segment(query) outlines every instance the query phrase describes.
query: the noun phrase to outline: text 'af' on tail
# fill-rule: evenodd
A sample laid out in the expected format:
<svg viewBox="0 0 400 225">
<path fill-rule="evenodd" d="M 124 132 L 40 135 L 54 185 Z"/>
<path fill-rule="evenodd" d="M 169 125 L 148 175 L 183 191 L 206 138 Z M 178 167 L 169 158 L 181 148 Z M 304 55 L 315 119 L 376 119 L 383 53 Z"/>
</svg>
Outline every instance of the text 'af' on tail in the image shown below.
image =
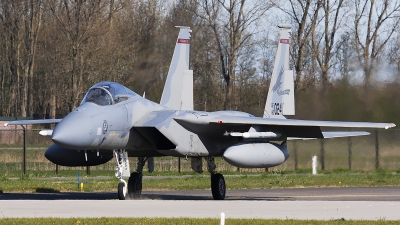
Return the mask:
<svg viewBox="0 0 400 225">
<path fill-rule="evenodd" d="M 269 89 L 263 116 L 265 118 L 285 118 L 284 115 L 295 115 L 294 88 L 293 70 L 289 70 L 289 50 L 291 31 L 291 26 L 287 24 L 282 24 L 277 26 L 281 29 L 279 42 Z"/>
<path fill-rule="evenodd" d="M 173 55 L 169 70 L 164 88 L 161 99 L 160 104 L 167 107 L 178 110 L 193 110 L 193 71 L 189 69 L 189 57 L 190 43 L 191 31 L 189 27 L 177 26 L 180 30 Z"/>
</svg>

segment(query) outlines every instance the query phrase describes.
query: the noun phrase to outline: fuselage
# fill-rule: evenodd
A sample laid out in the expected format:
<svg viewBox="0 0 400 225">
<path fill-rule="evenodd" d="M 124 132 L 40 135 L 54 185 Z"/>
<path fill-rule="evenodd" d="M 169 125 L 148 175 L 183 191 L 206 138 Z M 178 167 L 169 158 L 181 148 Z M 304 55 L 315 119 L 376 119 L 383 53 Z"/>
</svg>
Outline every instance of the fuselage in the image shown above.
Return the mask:
<svg viewBox="0 0 400 225">
<path fill-rule="evenodd" d="M 95 85 L 88 91 L 80 105 L 57 124 L 52 134 L 52 139 L 55 144 L 46 150 L 45 155 L 49 160 L 59 165 L 72 166 L 93 166 L 108 162 L 113 156 L 113 150 L 126 150 L 131 157 L 145 157 L 164 156 L 193 157 L 224 156 L 229 163 L 236 166 L 249 168 L 254 167 L 267 167 L 279 165 L 290 156 L 285 144 L 280 145 L 268 143 L 269 139 L 243 140 L 245 136 L 239 137 L 234 135 L 249 132 L 270 132 L 273 127 L 259 128 L 246 123 L 242 124 L 222 125 L 222 123 L 210 123 L 210 121 L 220 118 L 232 117 L 245 119 L 253 116 L 245 112 L 233 111 L 225 111 L 209 112 L 189 110 L 174 110 L 148 100 L 119 84 L 111 82 L 102 82 Z M 252 154 L 248 154 L 251 150 Z"/>
<path fill-rule="evenodd" d="M 220 156 L 225 149 L 241 141 L 240 139 L 224 136 L 225 130 L 213 129 L 213 132 L 191 131 L 190 127 L 178 123 L 174 118 L 195 118 L 200 121 L 204 118 L 216 117 L 224 115 L 231 115 L 248 117 L 253 115 L 244 112 L 232 111 L 206 112 L 200 111 L 183 111 L 170 109 L 148 100 L 119 84 L 110 82 L 103 82 L 93 86 L 86 95 L 80 106 L 65 117 L 54 129 L 52 137 L 55 144 L 64 148 L 74 150 L 108 150 L 123 149 L 128 150 L 130 156 L 155 156 L 160 155 L 183 156 Z M 106 92 L 107 98 L 98 99 L 101 92 Z M 113 89 L 120 89 L 121 94 L 111 94 Z M 248 131 L 250 127 L 244 126 L 242 131 Z"/>
</svg>

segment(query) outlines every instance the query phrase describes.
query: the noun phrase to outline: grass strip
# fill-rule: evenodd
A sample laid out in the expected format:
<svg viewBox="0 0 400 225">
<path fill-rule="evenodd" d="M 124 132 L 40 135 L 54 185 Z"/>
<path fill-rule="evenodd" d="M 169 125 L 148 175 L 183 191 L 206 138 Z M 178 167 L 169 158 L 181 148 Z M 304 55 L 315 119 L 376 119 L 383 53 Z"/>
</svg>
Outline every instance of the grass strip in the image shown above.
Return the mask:
<svg viewBox="0 0 400 225">
<path fill-rule="evenodd" d="M 73 224 L 78 225 L 90 224 L 103 225 L 113 224 L 114 225 L 123 224 L 123 225 L 127 224 L 138 225 L 148 224 L 177 225 L 185 225 L 190 224 L 194 225 L 215 224 L 220 224 L 220 219 L 215 219 L 209 218 L 205 219 L 187 218 L 14 218 L 0 218 L 0 224 L 6 224 L 4 225 L 13 224 L 27 225 L 36 224 L 50 224 L 69 225 Z M 360 225 L 368 225 L 372 224 L 383 225 L 399 224 L 400 221 L 391 221 L 381 220 L 373 221 L 349 220 L 347 221 L 343 219 L 325 221 L 311 220 L 280 220 L 272 219 L 274 220 L 254 219 L 226 219 L 225 224 L 234 225 L 250 224 L 255 225 L 263 225 L 267 224 L 282 225 L 295 225 L 299 224 L 304 225 L 314 225 L 318 224 L 333 225 L 341 225 L 345 224 Z"/>
<path fill-rule="evenodd" d="M 251 175 L 225 176 L 226 184 L 228 189 L 259 189 L 309 187 L 360 187 L 383 186 L 400 186 L 400 175 L 396 173 L 387 173 L 381 172 L 379 173 L 358 173 L 360 174 L 345 173 L 312 175 L 298 174 L 260 174 L 257 176 Z M 36 179 L 23 176 L 18 179 L 11 179 L 4 177 L 0 180 L 0 193 L 23 192 L 27 193 L 44 192 L 58 192 L 79 191 L 78 187 L 77 180 L 67 180 L 59 178 L 50 179 Z M 155 179 L 143 179 L 143 190 L 201 190 L 210 189 L 210 176 L 198 175 L 182 177 L 174 177 Z M 110 177 L 108 178 L 96 179 L 96 177 L 88 177 L 82 179 L 85 192 L 116 191 L 117 186 L 119 181 L 115 178 Z"/>
</svg>

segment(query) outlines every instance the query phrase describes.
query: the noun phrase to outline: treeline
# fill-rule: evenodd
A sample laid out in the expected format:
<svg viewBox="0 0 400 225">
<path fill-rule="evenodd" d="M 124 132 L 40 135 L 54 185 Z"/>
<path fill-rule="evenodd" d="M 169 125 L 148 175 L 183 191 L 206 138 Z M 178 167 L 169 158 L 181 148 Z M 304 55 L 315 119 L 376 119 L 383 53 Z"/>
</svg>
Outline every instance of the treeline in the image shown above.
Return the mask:
<svg viewBox="0 0 400 225">
<path fill-rule="evenodd" d="M 292 24 L 291 63 L 296 79 L 296 118 L 319 119 L 364 120 L 396 122 L 400 106 L 399 96 L 400 46 L 399 24 L 400 20 L 400 1 L 374 0 L 291 0 L 282 2 L 273 0 L 39 0 L 0 0 L 0 116 L 24 116 L 39 118 L 61 118 L 77 106 L 90 86 L 104 80 L 119 82 L 140 94 L 146 91 L 146 97 L 156 102 L 160 99 L 178 33 L 177 25 L 190 26 L 193 31 L 191 41 L 190 68 L 194 70 L 194 85 L 195 109 L 209 111 L 227 109 L 247 111 L 260 116 L 264 106 L 275 57 L 279 31 L 276 25 L 280 23 Z"/>
</svg>

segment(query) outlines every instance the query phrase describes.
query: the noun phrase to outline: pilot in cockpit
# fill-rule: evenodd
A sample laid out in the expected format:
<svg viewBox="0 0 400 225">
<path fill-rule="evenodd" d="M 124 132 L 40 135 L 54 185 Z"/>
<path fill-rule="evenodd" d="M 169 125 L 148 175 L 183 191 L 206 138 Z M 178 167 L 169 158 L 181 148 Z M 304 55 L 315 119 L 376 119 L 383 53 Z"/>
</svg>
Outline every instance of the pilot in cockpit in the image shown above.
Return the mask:
<svg viewBox="0 0 400 225">
<path fill-rule="evenodd" d="M 111 82 L 101 82 L 91 87 L 85 96 L 81 103 L 82 104 L 86 102 L 91 102 L 96 104 L 97 105 L 104 106 L 116 104 L 127 100 L 131 97 L 136 95 L 137 94 L 130 90 L 119 84 Z"/>
<path fill-rule="evenodd" d="M 104 106 L 107 105 L 112 105 L 112 99 L 109 93 L 105 90 L 101 88 L 92 88 L 88 94 L 86 102 L 92 102 L 98 105 Z"/>
</svg>

